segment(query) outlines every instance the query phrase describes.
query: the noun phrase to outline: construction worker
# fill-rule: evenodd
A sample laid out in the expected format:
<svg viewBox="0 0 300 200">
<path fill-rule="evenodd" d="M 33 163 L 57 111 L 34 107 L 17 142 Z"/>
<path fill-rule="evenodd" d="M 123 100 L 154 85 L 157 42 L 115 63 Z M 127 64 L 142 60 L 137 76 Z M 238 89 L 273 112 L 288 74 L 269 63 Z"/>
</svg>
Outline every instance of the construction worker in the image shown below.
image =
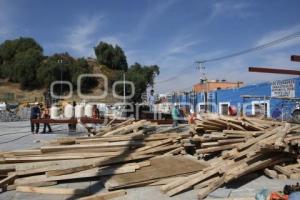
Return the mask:
<svg viewBox="0 0 300 200">
<path fill-rule="evenodd" d="M 195 124 L 195 121 L 197 117 L 196 118 L 196 114 L 193 109 L 192 107 L 190 110 L 190 114 L 188 120 L 189 118 L 188 122 L 189 120 L 189 124 Z"/>
<path fill-rule="evenodd" d="M 179 107 L 178 104 L 175 104 L 173 107 L 171 112 L 173 121 L 173 127 L 177 127 L 178 126 L 178 122 L 180 117 Z"/>
<path fill-rule="evenodd" d="M 40 118 L 46 119 L 50 119 L 50 117 L 49 108 L 46 106 L 42 113 L 42 117 Z M 46 132 L 46 128 L 47 126 L 48 130 L 49 133 L 53 131 L 52 130 L 51 127 L 49 123 L 44 123 L 43 132 L 41 133 L 45 133 Z"/>
<path fill-rule="evenodd" d="M 31 109 L 30 120 L 35 119 L 39 119 L 40 117 L 41 112 L 40 111 L 39 103 L 37 102 L 36 101 L 34 105 Z M 39 132 L 39 123 L 33 123 L 31 120 L 31 130 L 32 134 L 38 134 Z"/>
<path fill-rule="evenodd" d="M 155 99 L 154 95 L 154 91 L 153 88 L 150 92 L 150 95 L 148 99 L 148 103 L 150 108 L 150 111 L 153 112 L 154 110 Z"/>
<path fill-rule="evenodd" d="M 76 123 L 74 124 L 68 124 L 68 128 L 69 132 L 76 132 Z M 73 106 L 73 114 L 72 119 L 76 118 L 75 117 L 75 111 L 76 103 L 74 100 L 72 104 Z"/>
<path fill-rule="evenodd" d="M 97 119 L 101 118 L 100 117 L 100 112 L 98 108 L 97 109 L 97 105 L 93 105 L 92 114 L 92 118 Z"/>
</svg>

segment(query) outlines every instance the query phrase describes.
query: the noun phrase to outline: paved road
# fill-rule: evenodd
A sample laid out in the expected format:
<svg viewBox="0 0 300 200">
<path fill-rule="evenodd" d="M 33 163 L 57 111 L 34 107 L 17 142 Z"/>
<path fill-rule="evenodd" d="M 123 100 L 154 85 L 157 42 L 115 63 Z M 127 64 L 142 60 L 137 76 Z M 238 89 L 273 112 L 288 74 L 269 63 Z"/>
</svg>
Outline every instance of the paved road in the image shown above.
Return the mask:
<svg viewBox="0 0 300 200">
<path fill-rule="evenodd" d="M 30 131 L 29 121 L 23 122 L 12 122 L 6 123 L 0 122 L 0 151 L 6 151 L 20 149 L 25 149 L 36 148 L 50 140 L 60 137 L 69 135 L 67 129 L 67 125 L 53 125 L 54 132 L 51 134 L 44 134 L 32 135 Z M 285 180 L 287 181 L 277 180 L 272 180 L 262 175 L 252 174 L 251 175 L 244 177 L 241 181 L 230 184 L 211 193 L 207 199 L 215 198 L 236 197 L 254 197 L 257 192 L 264 188 L 274 191 L 282 190 L 283 186 L 288 183 L 294 183 L 297 181 Z M 115 200 L 156 200 L 160 199 L 163 200 L 190 200 L 197 199 L 197 191 L 192 190 L 170 198 L 159 191 L 159 187 L 139 187 L 141 188 L 127 189 L 127 196 L 119 198 Z M 0 193 L 0 200 L 66 200 L 77 199 L 69 196 L 33 194 L 29 193 L 23 193 L 12 191 Z M 52 187 L 56 187 L 72 188 L 85 189 L 92 193 L 106 191 L 103 186 L 103 182 L 101 178 L 97 178 L 92 181 L 72 182 L 64 183 Z M 79 128 L 81 132 L 85 129 Z"/>
</svg>

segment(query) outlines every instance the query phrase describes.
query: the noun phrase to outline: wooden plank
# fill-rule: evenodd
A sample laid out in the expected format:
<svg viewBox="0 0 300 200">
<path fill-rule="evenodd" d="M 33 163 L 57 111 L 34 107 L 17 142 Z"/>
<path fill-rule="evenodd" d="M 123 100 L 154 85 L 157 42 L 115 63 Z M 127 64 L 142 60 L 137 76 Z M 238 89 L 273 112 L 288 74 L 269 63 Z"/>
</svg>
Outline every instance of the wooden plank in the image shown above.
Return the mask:
<svg viewBox="0 0 300 200">
<path fill-rule="evenodd" d="M 145 120 L 140 120 L 140 121 L 132 123 L 133 124 L 123 127 L 121 127 L 117 129 L 104 134 L 103 136 L 115 135 L 119 134 L 122 135 L 127 134 L 131 132 L 135 129 L 139 128 L 146 125 L 148 125 L 152 122 L 148 122 Z"/>
<path fill-rule="evenodd" d="M 271 130 L 272 131 L 266 132 L 266 133 L 259 136 L 255 138 L 247 140 L 247 142 L 244 142 L 246 143 L 240 145 L 237 147 L 239 151 L 243 150 L 248 147 L 260 141 L 277 133 L 278 130 L 279 132 L 280 128 L 281 127 L 278 127 Z"/>
<path fill-rule="evenodd" d="M 290 175 L 291 180 L 292 179 L 296 179 L 299 180 L 300 178 L 300 173 L 294 173 Z"/>
<path fill-rule="evenodd" d="M 82 144 L 76 145 L 69 145 L 51 146 L 43 146 L 42 145 L 41 150 L 43 153 L 46 152 L 56 151 L 65 150 L 69 150 L 71 149 L 75 150 L 79 149 L 98 148 L 103 148 L 118 147 L 139 146 L 143 145 L 143 142 L 131 141 L 133 142 L 124 141 L 120 141 L 122 142 L 111 142 L 96 144 L 88 144 L 80 145 Z"/>
<path fill-rule="evenodd" d="M 60 169 L 48 171 L 47 170 L 46 175 L 47 177 L 54 176 L 58 176 L 67 174 L 71 174 L 73 173 L 82 171 L 94 168 L 94 166 L 92 165 L 83 165 L 85 166 L 81 166 L 70 168 L 64 169 Z"/>
<path fill-rule="evenodd" d="M 200 183 L 199 183 L 193 187 L 195 190 L 196 190 L 206 187 L 216 181 L 220 179 L 221 177 L 219 176 L 215 176 L 217 177 L 213 177 L 208 179 L 207 180 Z"/>
<path fill-rule="evenodd" d="M 205 143 L 201 143 L 201 148 L 205 148 L 218 146 L 220 144 L 217 142 L 203 142 Z"/>
<path fill-rule="evenodd" d="M 218 140 L 217 143 L 221 145 L 226 144 L 235 143 L 239 143 L 247 141 L 244 139 L 221 139 L 223 140 Z"/>
<path fill-rule="evenodd" d="M 16 179 L 15 182 L 16 185 L 22 185 L 29 184 L 37 182 L 56 181 L 65 180 L 69 180 L 86 178 L 97 177 L 108 175 L 118 174 L 129 173 L 135 172 L 136 167 L 134 166 L 128 166 L 126 167 L 117 167 L 119 168 L 114 167 L 104 168 L 106 169 L 100 168 L 95 168 L 88 170 L 78 172 L 70 174 L 58 176 L 54 176 L 48 177 L 45 175 L 39 175 Z"/>
<path fill-rule="evenodd" d="M 4 157 L 7 157 L 7 154 L 14 155 L 12 156 L 17 156 L 32 155 L 40 155 L 41 153 L 40 149 L 32 149 L 28 150 L 16 150 L 8 152 L 3 154 Z"/>
<path fill-rule="evenodd" d="M 172 144 L 174 145 L 162 146 L 154 147 L 154 148 L 139 152 L 135 153 L 137 155 L 152 154 L 163 152 L 169 151 L 180 147 L 182 146 L 179 144 Z"/>
<path fill-rule="evenodd" d="M 237 134 L 249 136 L 251 135 L 255 136 L 260 135 L 266 132 L 264 131 L 248 131 L 232 130 L 223 130 L 223 133 L 228 134 Z"/>
<path fill-rule="evenodd" d="M 179 154 L 183 149 L 184 151 L 184 147 L 179 147 L 175 149 L 167 152 L 163 154 L 166 155 L 172 155 Z"/>
<path fill-rule="evenodd" d="M 27 186 L 17 186 L 16 191 L 21 192 L 37 193 L 41 194 L 45 194 L 62 195 L 76 195 L 83 194 L 87 193 L 87 191 L 83 189 L 79 189 L 63 188 L 44 187 L 39 187 Z"/>
<path fill-rule="evenodd" d="M 0 186 L 1 188 L 6 185 L 12 182 L 16 179 L 17 175 L 16 177 L 16 173 L 13 172 L 12 174 L 1 180 L 0 181 Z"/>
<path fill-rule="evenodd" d="M 168 191 L 167 194 L 169 196 L 174 196 L 174 195 L 179 193 L 187 189 L 192 187 L 203 180 L 212 176 L 216 174 L 218 174 L 217 168 L 214 170 L 212 170 L 206 173 L 201 172 L 197 173 L 197 177 L 189 180 L 183 184 L 175 188 Z"/>
<path fill-rule="evenodd" d="M 16 169 L 17 173 L 24 174 L 24 175 L 29 174 L 33 174 L 56 170 L 67 170 L 79 167 L 88 166 L 102 166 L 115 164 L 120 163 L 129 162 L 146 159 L 153 157 L 154 155 L 149 154 L 147 155 L 142 155 L 138 156 L 130 155 L 128 156 L 124 155 L 124 157 L 119 157 L 110 159 L 104 158 L 98 158 L 74 160 L 70 160 L 50 161 L 43 162 L 25 163 L 21 163 L 17 165 Z"/>
<path fill-rule="evenodd" d="M 288 169 L 282 167 L 278 165 L 274 166 L 274 169 L 287 176 L 288 178 L 290 175 L 291 174 L 293 173 Z"/>
<path fill-rule="evenodd" d="M 125 188 L 129 185 L 131 186 L 143 182 L 151 180 L 155 180 L 163 178 L 166 178 L 174 176 L 178 176 L 184 174 L 197 172 L 203 169 L 207 165 L 203 165 L 196 161 L 190 159 L 183 156 L 162 156 L 160 157 L 156 157 L 150 160 L 151 165 L 136 171 L 135 173 L 118 175 L 114 176 L 104 184 L 107 189 L 112 189 Z"/>
<path fill-rule="evenodd" d="M 94 165 L 81 165 L 83 166 L 64 168 L 59 168 L 50 170 L 46 172 L 47 177 L 54 176 L 58 176 L 62 175 L 71 174 L 77 172 L 83 171 L 94 168 Z M 123 168 L 127 166 L 134 167 L 136 168 L 134 169 L 139 169 L 143 167 L 148 166 L 150 165 L 150 161 L 145 161 L 143 162 L 135 163 L 131 163 L 125 164 L 121 166 Z M 114 168 L 118 166 L 115 166 L 111 168 Z"/>
<path fill-rule="evenodd" d="M 57 181 L 51 181 L 47 182 L 39 182 L 25 185 L 28 186 L 33 186 L 37 187 L 46 186 L 52 186 L 57 184 Z M 16 187 L 18 186 L 14 185 L 8 185 L 5 189 L 5 191 L 16 190 Z"/>
<path fill-rule="evenodd" d="M 165 139 L 167 140 L 163 140 L 150 145 L 145 146 L 145 147 L 138 148 L 136 151 L 137 152 L 144 151 L 158 146 L 172 142 L 172 139 Z"/>
<path fill-rule="evenodd" d="M 276 149 L 277 148 L 284 147 L 287 145 L 283 142 L 284 140 L 284 139 L 286 136 L 288 132 L 291 127 L 291 124 L 287 123 L 286 122 L 283 128 L 282 126 L 282 130 L 280 132 L 279 136 L 276 140 L 274 145 Z"/>
<path fill-rule="evenodd" d="M 16 165 L 14 164 L 0 164 L 0 172 L 2 173 L 6 173 L 11 171 L 15 171 L 16 169 Z"/>
<path fill-rule="evenodd" d="M 239 143 L 235 143 L 237 144 L 220 145 L 220 146 L 205 148 L 201 149 L 197 149 L 196 152 L 202 154 L 210 153 L 218 151 L 229 150 L 227 149 L 232 149 L 238 146 Z"/>
<path fill-rule="evenodd" d="M 124 190 L 116 190 L 118 191 L 106 192 L 97 194 L 81 198 L 78 200 L 105 200 L 112 199 L 114 198 L 123 196 L 127 194 L 128 193 Z"/>
<path fill-rule="evenodd" d="M 287 180 L 289 178 L 284 174 L 278 174 L 278 179 L 283 180 Z"/>
<path fill-rule="evenodd" d="M 273 170 L 266 168 L 265 170 L 264 168 L 264 173 L 269 177 L 275 179 L 276 179 L 278 175 L 276 171 L 274 170 Z"/>
<path fill-rule="evenodd" d="M 65 160 L 84 159 L 90 158 L 105 157 L 113 157 L 122 154 L 122 152 L 103 152 L 99 153 L 82 153 L 74 154 L 76 153 L 68 154 L 62 154 L 47 156 L 46 155 L 40 156 L 29 156 L 23 157 L 25 156 L 20 157 L 16 157 L 4 158 L 4 162 L 6 163 L 10 163 L 29 162 L 47 161 L 56 160 Z"/>
<path fill-rule="evenodd" d="M 200 200 L 204 199 L 207 195 L 218 188 L 224 184 L 224 177 L 220 178 L 214 182 L 210 184 L 210 185 L 200 192 L 198 194 L 198 199 Z"/>
</svg>

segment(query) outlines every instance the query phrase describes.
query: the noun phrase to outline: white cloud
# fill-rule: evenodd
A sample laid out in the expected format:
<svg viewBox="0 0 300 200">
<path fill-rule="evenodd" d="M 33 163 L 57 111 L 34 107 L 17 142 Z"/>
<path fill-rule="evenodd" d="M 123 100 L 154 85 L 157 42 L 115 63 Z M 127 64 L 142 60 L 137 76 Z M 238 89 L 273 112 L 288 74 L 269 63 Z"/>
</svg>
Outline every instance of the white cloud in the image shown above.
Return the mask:
<svg viewBox="0 0 300 200">
<path fill-rule="evenodd" d="M 77 22 L 76 25 L 69 27 L 66 31 L 65 40 L 66 38 L 65 44 L 63 45 L 65 48 L 69 48 L 79 56 L 94 57 L 93 47 L 96 43 L 98 41 L 95 41 L 96 35 L 101 27 L 101 26 L 103 22 L 103 17 L 101 16 L 81 16 Z"/>
<path fill-rule="evenodd" d="M 210 20 L 221 16 L 246 18 L 254 15 L 254 11 L 250 11 L 251 5 L 249 2 L 243 1 L 219 1 L 214 3 L 212 8 L 212 12 L 209 18 L 210 18 Z"/>
<path fill-rule="evenodd" d="M 190 37 L 184 34 L 174 37 L 168 46 L 166 50 L 165 56 L 168 56 L 176 54 L 186 53 L 187 51 L 188 50 L 201 42 L 201 40 Z"/>
<path fill-rule="evenodd" d="M 182 33 L 182 32 L 172 37 L 169 41 L 165 42 L 167 43 L 165 47 L 166 48 L 161 48 L 157 51 L 156 52 L 156 56 L 155 54 L 153 59 L 152 57 L 149 61 L 153 63 L 157 63 L 161 65 L 163 67 L 172 65 L 174 70 L 175 65 L 174 67 L 175 62 L 178 66 L 179 63 L 186 62 L 186 58 L 190 59 L 191 53 L 193 52 L 193 48 L 198 45 L 202 42 L 202 40 L 197 38 L 194 36 L 190 34 Z"/>
<path fill-rule="evenodd" d="M 298 37 L 294 39 L 290 40 L 286 42 L 281 43 L 270 48 L 268 49 L 271 50 L 277 50 L 288 47 L 295 46 L 299 46 L 300 42 L 300 24 L 296 24 L 296 25 L 283 29 L 272 31 L 264 35 L 259 39 L 255 42 L 254 46 L 257 46 L 262 45 L 267 43 L 284 37 L 298 32 Z"/>
<path fill-rule="evenodd" d="M 281 44 L 277 46 L 240 56 L 235 57 L 214 62 L 205 63 L 206 70 L 205 71 L 209 79 L 224 79 L 232 81 L 242 81 L 246 84 L 256 83 L 275 80 L 278 79 L 287 79 L 295 76 L 275 74 L 257 73 L 248 72 L 248 67 L 253 66 L 257 66 L 290 69 L 299 69 L 299 63 L 291 62 L 289 57 L 293 54 L 297 54 L 300 50 L 299 43 L 300 45 L 300 38 L 298 38 Z M 200 79 L 200 72 L 195 71 L 192 62 L 195 60 L 204 60 L 225 55 L 229 53 L 227 51 L 219 50 L 214 52 L 207 52 L 189 56 L 189 59 L 185 58 L 171 57 L 165 60 L 164 67 L 173 70 L 165 70 L 166 72 L 160 76 L 158 82 L 166 79 L 156 86 L 162 91 L 167 91 L 190 87 Z M 271 32 L 258 39 L 255 45 L 261 45 L 284 36 L 289 35 L 300 30 L 300 25 L 296 25 L 289 28 Z"/>
<path fill-rule="evenodd" d="M 290 55 L 300 53 L 300 47 L 296 47 L 276 52 L 263 50 L 249 54 L 228 59 L 221 60 L 216 62 L 210 62 L 204 64 L 207 77 L 212 80 L 219 79 L 225 79 L 229 81 L 243 81 L 246 85 L 249 84 L 258 83 L 275 80 L 292 78 L 297 76 L 274 74 L 248 72 L 248 67 L 253 66 L 270 67 L 274 68 L 295 69 L 295 70 L 299 69 L 299 63 L 290 61 Z M 165 92 L 183 89 L 191 89 L 193 84 L 198 83 L 202 73 L 194 68 L 197 67 L 192 62 L 197 59 L 204 59 L 221 56 L 225 54 L 221 49 L 219 52 L 209 52 L 192 56 L 192 55 L 187 59 L 175 59 L 168 64 L 173 63 L 175 70 L 168 65 L 169 69 L 163 75 L 159 77 L 159 80 L 167 80 L 166 82 L 158 83 L 156 86 L 158 91 Z M 173 78 L 168 81 L 169 76 Z"/>
</svg>

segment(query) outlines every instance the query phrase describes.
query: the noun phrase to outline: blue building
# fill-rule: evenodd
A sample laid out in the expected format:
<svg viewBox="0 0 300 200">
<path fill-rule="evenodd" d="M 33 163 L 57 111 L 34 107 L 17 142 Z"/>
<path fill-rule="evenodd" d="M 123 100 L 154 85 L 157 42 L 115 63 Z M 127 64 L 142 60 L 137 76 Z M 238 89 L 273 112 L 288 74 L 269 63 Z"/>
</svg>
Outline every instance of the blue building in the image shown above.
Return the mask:
<svg viewBox="0 0 300 200">
<path fill-rule="evenodd" d="M 199 93 L 195 93 L 191 92 L 178 95 L 173 95 L 172 101 L 179 103 L 181 107 L 192 107 L 196 112 L 200 113 L 205 110 L 209 112 L 216 113 L 223 115 L 235 114 L 254 115 L 263 115 L 269 118 L 276 118 L 290 120 L 293 112 L 296 109 L 297 105 L 300 101 L 300 78 L 292 78 L 294 79 L 280 80 L 250 85 L 238 88 L 230 89 L 222 89 L 208 92 L 208 94 L 203 92 Z"/>
</svg>

